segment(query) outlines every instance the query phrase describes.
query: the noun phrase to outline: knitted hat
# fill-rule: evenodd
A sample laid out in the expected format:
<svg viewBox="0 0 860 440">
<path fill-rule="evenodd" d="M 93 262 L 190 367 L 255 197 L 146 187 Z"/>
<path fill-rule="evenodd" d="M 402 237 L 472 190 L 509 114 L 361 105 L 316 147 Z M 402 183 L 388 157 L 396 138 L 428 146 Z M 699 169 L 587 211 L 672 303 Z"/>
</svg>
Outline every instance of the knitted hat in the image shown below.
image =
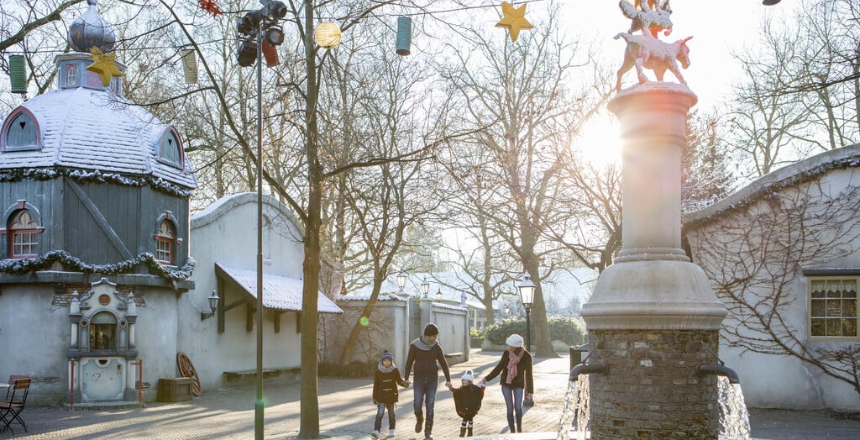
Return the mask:
<svg viewBox="0 0 860 440">
<path fill-rule="evenodd" d="M 383 360 L 388 359 L 392 361 L 393 363 L 393 356 L 389 351 L 385 350 L 382 355 L 380 361 L 385 361 Z"/>
<path fill-rule="evenodd" d="M 423 333 L 424 336 L 431 336 L 438 335 L 439 331 L 436 325 L 432 323 L 428 323 L 424 328 Z"/>
<path fill-rule="evenodd" d="M 472 370 L 468 370 L 461 376 L 461 380 L 465 380 L 471 382 L 475 379 L 474 378 Z"/>
<path fill-rule="evenodd" d="M 522 347 L 523 347 L 524 344 L 523 337 L 517 334 L 512 334 L 512 335 L 508 337 L 506 341 L 506 345 L 517 348 Z"/>
</svg>

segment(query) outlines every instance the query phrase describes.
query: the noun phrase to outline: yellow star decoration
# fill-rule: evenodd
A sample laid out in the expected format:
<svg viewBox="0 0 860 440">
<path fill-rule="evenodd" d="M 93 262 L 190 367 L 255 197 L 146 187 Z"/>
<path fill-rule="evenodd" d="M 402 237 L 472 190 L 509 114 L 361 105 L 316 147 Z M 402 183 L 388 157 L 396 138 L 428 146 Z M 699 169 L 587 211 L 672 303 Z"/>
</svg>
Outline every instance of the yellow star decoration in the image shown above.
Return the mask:
<svg viewBox="0 0 860 440">
<path fill-rule="evenodd" d="M 514 8 L 511 4 L 503 1 L 502 8 L 503 18 L 495 25 L 497 27 L 509 29 L 511 40 L 515 42 L 518 38 L 520 30 L 526 29 L 532 29 L 533 25 L 528 21 L 524 17 L 527 4 L 524 4 L 518 8 Z"/>
<path fill-rule="evenodd" d="M 94 62 L 85 69 L 97 73 L 100 77 L 102 83 L 105 87 L 109 86 L 112 77 L 119 77 L 123 75 L 122 73 L 115 64 L 115 53 L 104 54 L 101 50 L 96 47 L 92 47 L 91 52 L 93 56 Z"/>
</svg>

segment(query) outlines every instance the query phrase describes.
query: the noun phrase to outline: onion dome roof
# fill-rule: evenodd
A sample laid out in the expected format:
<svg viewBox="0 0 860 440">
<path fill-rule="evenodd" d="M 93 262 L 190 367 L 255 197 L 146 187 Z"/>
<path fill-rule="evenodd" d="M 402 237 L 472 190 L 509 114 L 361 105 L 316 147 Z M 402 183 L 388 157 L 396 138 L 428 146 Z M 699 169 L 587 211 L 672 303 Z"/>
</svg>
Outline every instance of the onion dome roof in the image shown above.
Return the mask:
<svg viewBox="0 0 860 440">
<path fill-rule="evenodd" d="M 114 33 L 112 29 L 109 25 L 99 14 L 97 8 L 97 0 L 87 0 L 89 6 L 87 11 L 79 17 L 70 25 L 68 33 L 68 40 L 71 47 L 78 52 L 90 52 L 91 47 L 98 47 L 102 52 L 107 53 L 111 52 L 116 41 Z"/>
</svg>

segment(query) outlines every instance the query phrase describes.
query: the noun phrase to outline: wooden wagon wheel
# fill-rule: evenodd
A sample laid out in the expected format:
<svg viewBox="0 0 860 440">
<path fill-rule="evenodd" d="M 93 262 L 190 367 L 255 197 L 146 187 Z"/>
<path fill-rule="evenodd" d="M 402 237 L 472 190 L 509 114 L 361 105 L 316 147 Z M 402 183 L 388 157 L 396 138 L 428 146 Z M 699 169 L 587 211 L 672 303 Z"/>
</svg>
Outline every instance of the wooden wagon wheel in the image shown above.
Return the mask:
<svg viewBox="0 0 860 440">
<path fill-rule="evenodd" d="M 184 352 L 179 352 L 177 355 L 177 362 L 183 377 L 188 377 L 192 379 L 191 390 L 193 395 L 199 397 L 202 393 L 202 389 L 197 372 L 193 364 Z"/>
</svg>

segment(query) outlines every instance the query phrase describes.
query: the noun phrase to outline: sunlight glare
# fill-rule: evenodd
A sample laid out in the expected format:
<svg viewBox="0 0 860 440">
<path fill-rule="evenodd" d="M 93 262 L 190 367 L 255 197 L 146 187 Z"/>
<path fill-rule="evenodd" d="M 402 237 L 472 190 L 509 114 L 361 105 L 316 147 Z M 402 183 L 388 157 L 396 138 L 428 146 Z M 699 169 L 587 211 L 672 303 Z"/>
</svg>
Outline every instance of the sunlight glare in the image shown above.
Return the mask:
<svg viewBox="0 0 860 440">
<path fill-rule="evenodd" d="M 607 116 L 602 116 L 594 119 L 585 125 L 582 135 L 576 142 L 576 146 L 577 154 L 581 156 L 587 162 L 598 167 L 602 168 L 610 164 L 620 164 L 621 160 L 621 147 L 619 129 L 615 120 Z"/>
</svg>

